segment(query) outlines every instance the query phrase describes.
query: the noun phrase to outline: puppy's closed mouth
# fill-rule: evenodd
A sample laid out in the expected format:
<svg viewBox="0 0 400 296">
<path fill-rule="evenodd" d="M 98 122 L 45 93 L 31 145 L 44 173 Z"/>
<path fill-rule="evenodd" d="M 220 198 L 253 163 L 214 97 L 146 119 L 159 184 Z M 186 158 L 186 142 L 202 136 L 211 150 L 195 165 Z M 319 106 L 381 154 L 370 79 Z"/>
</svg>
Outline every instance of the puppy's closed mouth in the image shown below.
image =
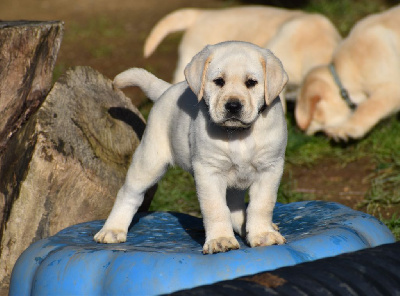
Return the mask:
<svg viewBox="0 0 400 296">
<path fill-rule="evenodd" d="M 218 123 L 220 126 L 232 129 L 246 129 L 251 127 L 252 123 L 248 123 L 244 122 L 237 118 L 233 117 L 232 118 L 228 118 L 223 121 L 224 122 Z"/>
</svg>

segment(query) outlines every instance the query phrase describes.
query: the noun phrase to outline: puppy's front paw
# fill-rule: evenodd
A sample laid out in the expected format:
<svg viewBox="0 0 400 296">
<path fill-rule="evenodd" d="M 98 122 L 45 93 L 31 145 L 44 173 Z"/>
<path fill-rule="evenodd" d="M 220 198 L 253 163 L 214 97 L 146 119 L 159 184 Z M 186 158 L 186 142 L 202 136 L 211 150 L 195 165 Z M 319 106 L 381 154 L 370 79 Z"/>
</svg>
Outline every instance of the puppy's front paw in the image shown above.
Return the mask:
<svg viewBox="0 0 400 296">
<path fill-rule="evenodd" d="M 239 249 L 239 244 L 235 237 L 220 237 L 219 238 L 208 241 L 204 244 L 203 249 L 203 254 L 210 254 L 222 252 L 226 252 L 230 250 Z"/>
<path fill-rule="evenodd" d="M 253 236 L 248 236 L 247 241 L 248 239 L 248 242 L 251 247 L 268 246 L 276 244 L 280 245 L 286 243 L 286 239 L 278 232 L 276 231 L 272 231 L 274 232 L 266 232 Z"/>
<path fill-rule="evenodd" d="M 366 131 L 361 127 L 353 125 L 348 124 L 344 124 L 344 125 L 336 127 L 330 127 L 325 129 L 325 133 L 331 138 L 335 141 L 347 141 L 350 139 L 357 139 L 361 138 L 365 135 Z"/>
<path fill-rule="evenodd" d="M 127 234 L 125 231 L 116 229 L 102 229 L 94 236 L 94 240 L 99 243 L 121 243 L 126 241 Z"/>
</svg>

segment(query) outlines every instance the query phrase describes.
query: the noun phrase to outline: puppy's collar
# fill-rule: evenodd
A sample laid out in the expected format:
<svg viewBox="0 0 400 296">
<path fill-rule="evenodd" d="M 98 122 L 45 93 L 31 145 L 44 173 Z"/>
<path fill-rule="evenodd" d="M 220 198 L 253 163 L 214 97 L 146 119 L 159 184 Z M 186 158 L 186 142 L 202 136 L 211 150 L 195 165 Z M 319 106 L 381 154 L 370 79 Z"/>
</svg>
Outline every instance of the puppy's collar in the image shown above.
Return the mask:
<svg viewBox="0 0 400 296">
<path fill-rule="evenodd" d="M 334 80 L 338 87 L 339 88 L 341 97 L 342 97 L 347 104 L 349 108 L 353 111 L 356 109 L 357 105 L 351 100 L 347 90 L 344 87 L 337 73 L 333 64 L 332 62 L 329 66 L 329 69 L 334 79 Z"/>
</svg>

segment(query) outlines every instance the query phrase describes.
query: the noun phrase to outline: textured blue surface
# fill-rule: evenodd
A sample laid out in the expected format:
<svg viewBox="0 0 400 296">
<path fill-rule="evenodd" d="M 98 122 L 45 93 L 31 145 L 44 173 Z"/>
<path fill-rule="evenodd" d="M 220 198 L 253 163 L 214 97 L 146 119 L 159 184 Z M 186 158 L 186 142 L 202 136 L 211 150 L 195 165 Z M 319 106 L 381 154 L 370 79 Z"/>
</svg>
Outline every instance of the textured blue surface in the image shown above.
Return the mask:
<svg viewBox="0 0 400 296">
<path fill-rule="evenodd" d="M 340 204 L 318 201 L 277 204 L 274 211 L 274 222 L 278 224 L 281 232 L 287 239 L 287 245 L 250 248 L 238 237 L 242 249 L 211 255 L 203 255 L 202 251 L 205 235 L 201 219 L 183 214 L 160 212 L 140 214 L 135 217 L 126 243 L 108 245 L 98 244 L 93 241 L 93 236 L 102 226 L 105 221 L 95 221 L 72 226 L 51 237 L 39 241 L 33 244 L 21 255 L 14 268 L 11 280 L 10 295 L 100 295 L 110 294 L 153 295 L 165 293 L 274 269 L 281 267 L 393 242 L 394 238 L 386 226 L 370 215 L 350 209 Z"/>
</svg>

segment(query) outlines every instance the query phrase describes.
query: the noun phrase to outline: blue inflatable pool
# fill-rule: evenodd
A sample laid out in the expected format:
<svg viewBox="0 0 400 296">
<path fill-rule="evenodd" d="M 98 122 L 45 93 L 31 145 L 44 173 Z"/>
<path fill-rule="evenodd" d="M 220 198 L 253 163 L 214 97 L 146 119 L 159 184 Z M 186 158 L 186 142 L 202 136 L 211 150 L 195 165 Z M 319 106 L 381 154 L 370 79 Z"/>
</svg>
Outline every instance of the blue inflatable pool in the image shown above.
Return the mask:
<svg viewBox="0 0 400 296">
<path fill-rule="evenodd" d="M 239 238 L 241 249 L 219 254 L 202 255 L 202 246 L 205 236 L 201 219 L 183 214 L 162 212 L 144 213 L 136 215 L 129 232 L 127 243 L 107 245 L 93 242 L 93 236 L 102 226 L 105 221 L 93 221 L 69 227 L 55 235 L 32 244 L 19 258 L 12 273 L 10 289 L 10 295 L 137 295 L 157 295 L 269 270 L 384 244 L 394 242 L 394 237 L 386 226 L 370 215 L 356 211 L 336 203 L 316 201 L 277 204 L 274 211 L 274 222 L 278 224 L 281 232 L 287 238 L 287 244 L 266 247 L 250 248 Z"/>
</svg>

